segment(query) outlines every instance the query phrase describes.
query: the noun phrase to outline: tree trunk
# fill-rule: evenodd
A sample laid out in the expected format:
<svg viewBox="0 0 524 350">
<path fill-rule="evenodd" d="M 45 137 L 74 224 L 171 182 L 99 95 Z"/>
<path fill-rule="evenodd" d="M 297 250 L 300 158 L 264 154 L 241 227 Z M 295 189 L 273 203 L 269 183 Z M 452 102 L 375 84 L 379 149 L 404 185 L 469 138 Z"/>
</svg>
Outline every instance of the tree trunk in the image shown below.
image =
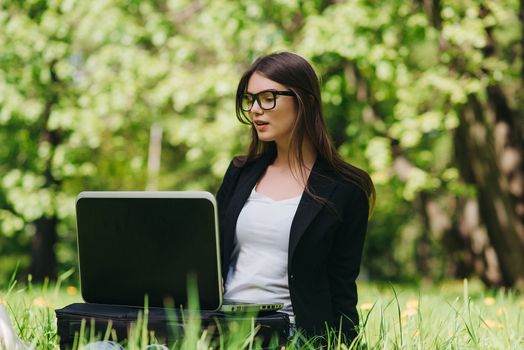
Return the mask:
<svg viewBox="0 0 524 350">
<path fill-rule="evenodd" d="M 160 169 L 161 162 L 162 142 L 162 136 L 163 130 L 162 126 L 158 123 L 154 123 L 151 125 L 150 132 L 149 149 L 148 153 L 147 174 L 148 174 L 147 181 L 146 190 L 150 191 L 154 191 L 158 190 L 158 181 Z"/>
<path fill-rule="evenodd" d="M 58 221 L 56 216 L 50 218 L 42 217 L 36 220 L 35 224 L 36 228 L 36 232 L 32 241 L 31 258 L 31 263 L 30 272 L 34 281 L 41 282 L 47 277 L 51 279 L 56 279 L 56 256 L 54 250 L 54 246 L 57 240 L 56 226 Z"/>
<path fill-rule="evenodd" d="M 425 209 L 431 231 L 443 244 L 449 257 L 448 268 L 449 275 L 460 279 L 467 278 L 474 274 L 478 275 L 486 285 L 495 286 L 503 285 L 496 253 L 491 245 L 484 225 L 479 215 L 478 200 L 458 198 L 450 195 L 446 195 L 427 201 Z"/>
<path fill-rule="evenodd" d="M 474 95 L 470 95 L 464 108 L 459 113 L 461 121 L 455 133 L 454 143 L 457 162 L 463 178 L 477 187 L 478 211 L 493 250 L 486 248 L 483 254 L 486 271 L 480 271 L 480 276 L 490 284 L 494 283 L 524 289 L 524 127 L 522 122 L 510 108 L 501 86 L 492 84 L 487 89 L 488 102 L 487 106 L 482 105 Z M 487 58 L 497 55 L 497 48 L 493 35 L 493 27 L 485 27 L 486 44 L 481 53 Z M 424 0 L 425 10 L 433 26 L 438 30 L 442 29 L 441 19 L 435 19 L 435 12 L 427 9 L 439 8 L 440 0 Z M 451 69 L 461 74 L 470 74 L 467 69 L 458 64 L 461 60 L 460 55 Z M 524 24 L 524 0 L 520 0 L 520 19 Z M 486 17 L 489 13 L 489 9 L 481 4 L 480 16 Z M 479 231 L 475 229 L 469 232 L 471 245 Z M 440 45 L 443 52 L 449 45 L 441 35 Z M 492 273 L 498 259 L 500 274 Z M 521 53 L 524 46 L 524 26 L 522 30 Z M 475 269 L 479 274 L 479 268 L 482 264 L 476 264 Z"/>
<path fill-rule="evenodd" d="M 30 272 L 34 281 L 41 282 L 47 277 L 51 279 L 55 279 L 57 275 L 56 268 L 57 262 L 54 247 L 57 240 L 57 229 L 58 219 L 52 208 L 53 213 L 50 217 L 45 215 L 34 221 L 36 231 L 32 241 Z M 56 91 L 56 86 L 59 82 L 54 70 L 56 62 L 52 62 L 50 66 L 51 80 L 50 93 L 47 99 L 40 121 L 40 142 L 47 142 L 50 146 L 50 156 L 46 160 L 44 170 L 45 182 L 44 187 L 53 191 L 57 191 L 61 182 L 54 177 L 52 169 L 53 158 L 56 147 L 62 142 L 62 136 L 60 130 L 48 130 L 48 123 L 52 108 L 58 103 L 58 95 Z"/>
<path fill-rule="evenodd" d="M 421 233 L 416 242 L 416 249 L 415 258 L 418 271 L 425 277 L 431 277 L 431 253 L 432 251 L 430 235 L 431 234 L 429 217 L 426 215 L 426 208 L 428 204 L 432 199 L 429 193 L 422 191 L 417 194 L 416 201 L 418 210 L 422 215 L 422 219 L 424 226 L 424 228 Z"/>
<path fill-rule="evenodd" d="M 479 212 L 486 227 L 490 241 L 497 254 L 501 271 L 503 285 L 509 287 L 514 286 L 521 289 L 524 285 L 524 244 L 520 234 L 521 223 L 515 209 L 511 194 L 509 192 L 507 179 L 501 171 L 498 163 L 494 145 L 494 139 L 484 119 L 483 107 L 475 97 L 470 95 L 467 103 L 460 115 L 461 122 L 455 133 L 455 149 L 458 162 L 462 172 L 472 177 L 478 191 Z"/>
<path fill-rule="evenodd" d="M 524 87 L 524 0 L 520 0 L 519 14 L 521 30 L 521 51 L 520 49 L 521 57 L 521 84 L 523 89 Z M 520 100 L 521 104 L 521 109 L 523 106 L 524 100 L 521 98 Z"/>
</svg>

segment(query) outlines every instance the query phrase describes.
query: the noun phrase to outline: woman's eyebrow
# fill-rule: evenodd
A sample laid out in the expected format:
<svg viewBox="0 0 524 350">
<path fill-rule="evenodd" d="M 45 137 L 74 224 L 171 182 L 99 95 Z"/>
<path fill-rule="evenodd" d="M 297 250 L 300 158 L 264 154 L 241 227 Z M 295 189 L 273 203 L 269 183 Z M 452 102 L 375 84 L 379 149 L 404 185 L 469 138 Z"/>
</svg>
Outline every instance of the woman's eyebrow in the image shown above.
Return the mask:
<svg viewBox="0 0 524 350">
<path fill-rule="evenodd" d="M 254 95 L 262 92 L 271 91 L 276 91 L 279 89 L 273 88 L 266 88 L 268 89 L 264 89 L 257 91 L 259 92 L 251 92 L 247 90 L 246 89 L 246 93 L 248 93 Z"/>
<path fill-rule="evenodd" d="M 261 90 L 256 91 L 258 92 L 247 91 L 247 93 L 249 93 L 253 95 L 254 95 L 263 91 L 267 91 L 267 89 L 263 89 Z"/>
</svg>

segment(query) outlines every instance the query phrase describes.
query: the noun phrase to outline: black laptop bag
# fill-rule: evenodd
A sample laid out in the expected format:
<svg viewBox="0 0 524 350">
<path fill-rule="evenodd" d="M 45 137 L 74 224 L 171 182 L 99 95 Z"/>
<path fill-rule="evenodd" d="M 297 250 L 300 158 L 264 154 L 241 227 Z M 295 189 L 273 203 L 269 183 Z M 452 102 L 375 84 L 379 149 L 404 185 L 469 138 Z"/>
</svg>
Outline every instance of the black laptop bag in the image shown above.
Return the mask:
<svg viewBox="0 0 524 350">
<path fill-rule="evenodd" d="M 79 335 L 84 319 L 84 334 L 88 335 L 93 334 L 101 340 L 108 331 L 108 323 L 112 323 L 108 339 L 121 342 L 128 338 L 131 325 L 136 324 L 139 314 L 144 315 L 144 308 L 139 307 L 88 303 L 73 303 L 61 309 L 55 310 L 57 319 L 57 331 L 60 343 L 60 349 L 71 349 Z M 185 331 L 188 311 L 151 307 L 148 310 L 147 325 L 148 333 L 154 332 L 154 336 L 159 344 L 165 344 L 169 346 L 182 337 Z M 256 337 L 261 339 L 264 347 L 275 343 L 281 346 L 288 340 L 289 330 L 289 318 L 287 314 L 280 312 L 259 314 L 255 321 L 255 325 L 259 327 Z M 216 340 L 219 335 L 218 330 L 227 330 L 232 322 L 243 323 L 251 323 L 251 317 L 201 310 L 200 312 L 201 328 L 213 331 L 212 337 Z"/>
</svg>

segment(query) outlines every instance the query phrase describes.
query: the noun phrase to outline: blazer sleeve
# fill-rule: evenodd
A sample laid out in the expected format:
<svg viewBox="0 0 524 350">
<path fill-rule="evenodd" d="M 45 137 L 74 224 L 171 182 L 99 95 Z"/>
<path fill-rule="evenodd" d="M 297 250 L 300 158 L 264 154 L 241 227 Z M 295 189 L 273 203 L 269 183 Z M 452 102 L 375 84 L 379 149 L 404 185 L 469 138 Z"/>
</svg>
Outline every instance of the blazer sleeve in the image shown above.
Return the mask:
<svg viewBox="0 0 524 350">
<path fill-rule="evenodd" d="M 358 301 L 356 285 L 355 281 L 359 273 L 364 241 L 368 222 L 369 202 L 365 192 L 356 186 L 353 191 L 352 199 L 348 200 L 343 212 L 342 222 L 335 234 L 330 256 L 330 265 L 328 269 L 334 318 L 333 325 L 337 330 L 342 326 L 342 332 L 348 339 L 352 339 L 356 336 L 357 332 L 355 328 L 359 323 L 359 318 L 356 306 Z"/>
<path fill-rule="evenodd" d="M 235 165 L 235 157 L 230 163 L 223 178 L 222 183 L 217 192 L 216 197 L 218 207 L 219 215 L 219 220 L 224 213 L 226 208 L 228 204 L 240 173 L 240 168 Z"/>
<path fill-rule="evenodd" d="M 229 165 L 224 176 L 221 184 L 217 192 L 216 196 L 219 213 L 221 210 L 221 206 L 225 205 L 226 198 L 230 196 L 229 195 L 231 188 L 234 169 L 234 163 L 233 165 L 234 160 L 232 160 Z"/>
<path fill-rule="evenodd" d="M 234 165 L 234 158 L 228 166 L 221 185 L 216 195 L 219 225 L 219 239 L 221 258 L 221 269 L 224 278 L 227 271 L 228 260 L 225 255 L 226 249 L 226 245 L 230 243 L 225 241 L 224 233 L 225 231 L 224 224 L 226 221 L 226 214 L 228 206 L 236 186 L 236 182 L 240 172 L 240 169 Z"/>
</svg>

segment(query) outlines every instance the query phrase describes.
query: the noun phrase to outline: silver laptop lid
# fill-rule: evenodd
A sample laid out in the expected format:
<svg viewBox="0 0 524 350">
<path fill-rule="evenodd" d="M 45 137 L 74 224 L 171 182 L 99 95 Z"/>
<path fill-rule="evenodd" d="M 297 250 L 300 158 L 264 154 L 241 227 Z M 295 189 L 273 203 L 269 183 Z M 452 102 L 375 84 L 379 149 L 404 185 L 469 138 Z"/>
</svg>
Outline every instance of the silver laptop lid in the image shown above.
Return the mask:
<svg viewBox="0 0 524 350">
<path fill-rule="evenodd" d="M 82 296 L 86 302 L 144 306 L 144 295 L 148 294 L 149 306 L 163 306 L 167 297 L 177 306 L 187 306 L 188 276 L 195 275 L 201 309 L 212 310 L 218 309 L 222 302 L 222 292 L 218 238 L 217 206 L 214 196 L 207 192 L 82 192 L 78 195 L 76 205 L 79 264 Z"/>
</svg>

